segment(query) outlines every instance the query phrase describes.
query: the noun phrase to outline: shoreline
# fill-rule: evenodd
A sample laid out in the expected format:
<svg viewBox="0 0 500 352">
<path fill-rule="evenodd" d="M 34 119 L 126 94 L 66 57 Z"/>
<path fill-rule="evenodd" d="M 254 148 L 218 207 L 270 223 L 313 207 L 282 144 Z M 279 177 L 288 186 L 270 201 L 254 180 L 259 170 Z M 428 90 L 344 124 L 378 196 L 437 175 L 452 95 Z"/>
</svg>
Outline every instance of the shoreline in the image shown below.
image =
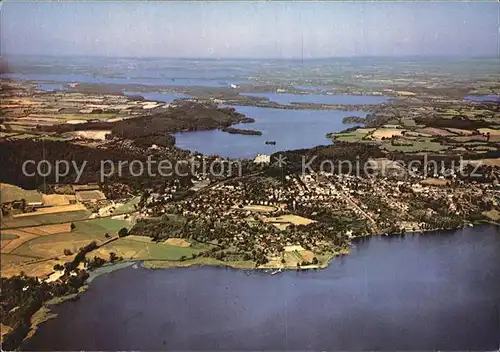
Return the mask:
<svg viewBox="0 0 500 352">
<path fill-rule="evenodd" d="M 83 293 L 89 289 L 89 285 L 85 284 L 79 288 L 77 293 L 75 293 L 64 296 L 52 298 L 52 299 L 48 301 L 43 303 L 41 308 L 34 313 L 31 317 L 30 322 L 31 323 L 30 328 L 27 334 L 21 343 L 18 347 L 22 346 L 23 344 L 34 336 L 41 325 L 49 320 L 56 318 L 58 315 L 52 311 L 52 307 L 68 301 L 78 300 Z"/>
<path fill-rule="evenodd" d="M 280 269 L 284 271 L 300 271 L 312 269 L 326 269 L 332 261 L 339 257 L 350 255 L 353 240 L 360 240 L 373 237 L 401 237 L 417 235 L 428 235 L 432 233 L 441 233 L 460 230 L 466 228 L 478 228 L 484 226 L 500 227 L 500 223 L 492 221 L 481 221 L 483 222 L 473 223 L 459 227 L 443 229 L 433 229 L 402 233 L 386 234 L 367 234 L 363 236 L 353 237 L 349 248 L 333 253 L 321 256 L 323 260 L 317 265 L 309 265 L 306 267 L 297 267 L 278 265 L 274 265 L 266 264 L 262 266 L 256 267 L 254 261 L 223 261 L 212 258 L 198 258 L 181 261 L 182 260 L 147 260 L 149 259 L 125 261 L 128 263 L 139 263 L 142 268 L 155 270 L 160 269 L 170 269 L 208 266 L 209 267 L 230 268 L 256 271 L 263 270 L 275 270 Z"/>
<path fill-rule="evenodd" d="M 114 264 L 109 263 L 101 267 L 89 272 L 90 276 L 82 287 L 81 286 L 77 293 L 55 298 L 43 303 L 42 307 L 31 316 L 31 325 L 28 333 L 21 345 L 34 336 L 40 325 L 51 319 L 56 318 L 57 314 L 52 311 L 51 308 L 65 302 L 79 299 L 81 295 L 91 288 L 92 281 L 101 276 L 136 265 L 139 267 L 150 270 L 158 270 L 175 269 L 195 267 L 200 267 L 229 268 L 237 270 L 254 271 L 264 271 L 281 269 L 283 272 L 290 271 L 322 270 L 327 268 L 332 261 L 339 257 L 349 256 L 352 246 L 352 241 L 350 248 L 337 253 L 326 255 L 327 261 L 313 267 L 296 268 L 292 267 L 274 266 L 255 267 L 255 263 L 250 261 L 242 262 L 225 262 L 211 258 L 199 258 L 182 261 L 148 260 L 125 260 Z M 484 226 L 500 227 L 500 223 L 490 221 L 451 229 L 431 230 L 427 230 L 416 232 L 410 232 L 403 234 L 394 234 L 390 235 L 380 234 L 370 234 L 363 236 L 353 238 L 352 240 L 360 240 L 373 237 L 401 237 L 417 235 L 426 235 L 430 233 L 456 231 L 467 227 L 478 228 Z"/>
<path fill-rule="evenodd" d="M 90 286 L 93 280 L 102 275 L 111 273 L 118 270 L 134 265 L 136 261 L 125 262 L 121 262 L 105 265 L 89 272 L 89 278 L 85 281 L 84 285 L 79 288 L 77 293 L 74 293 L 59 297 L 55 297 L 43 303 L 41 308 L 32 315 L 30 321 L 31 322 L 30 329 L 20 345 L 21 346 L 35 335 L 40 325 L 48 321 L 57 317 L 59 315 L 52 311 L 52 308 L 68 301 L 78 300 L 82 294 L 91 288 Z"/>
</svg>

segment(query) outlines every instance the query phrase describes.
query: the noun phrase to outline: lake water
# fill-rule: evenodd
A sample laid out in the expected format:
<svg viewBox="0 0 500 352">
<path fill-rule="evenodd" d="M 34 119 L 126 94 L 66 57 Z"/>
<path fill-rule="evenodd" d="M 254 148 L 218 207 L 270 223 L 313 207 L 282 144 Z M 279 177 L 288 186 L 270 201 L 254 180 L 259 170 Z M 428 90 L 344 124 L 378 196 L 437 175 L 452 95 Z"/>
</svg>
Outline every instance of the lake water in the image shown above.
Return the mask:
<svg viewBox="0 0 500 352">
<path fill-rule="evenodd" d="M 171 103 L 172 102 L 176 99 L 181 99 L 190 98 L 190 96 L 184 94 L 176 93 L 172 93 L 150 92 L 135 92 L 125 91 L 124 94 L 129 95 L 135 95 L 144 97 L 147 100 L 158 101 L 167 103 Z"/>
<path fill-rule="evenodd" d="M 40 90 L 45 91 L 54 91 L 58 90 L 63 91 L 68 89 L 61 83 L 38 83 L 37 85 Z"/>
<path fill-rule="evenodd" d="M 496 350 L 500 343 L 500 236 L 498 227 L 484 226 L 438 234 L 410 235 L 403 237 L 374 237 L 356 242 L 350 255 L 334 260 L 326 270 L 302 272 L 289 271 L 273 276 L 259 272 L 207 267 L 155 270 L 130 267 L 96 278 L 80 300 L 64 303 L 53 310 L 60 316 L 41 325 L 34 337 L 23 346 L 26 350 L 319 350 Z"/>
<path fill-rule="evenodd" d="M 326 134 L 330 132 L 337 132 L 357 124 L 342 124 L 343 117 L 350 116 L 366 116 L 366 112 L 357 111 L 315 110 L 289 110 L 243 106 L 237 106 L 237 111 L 255 119 L 255 123 L 233 125 L 236 128 L 258 130 L 262 132 L 262 136 L 231 134 L 218 130 L 187 132 L 175 134 L 177 147 L 200 152 L 204 154 L 213 154 L 233 158 L 251 158 L 258 154 L 269 154 L 282 150 L 288 150 L 313 147 L 319 145 L 331 144 L 331 140 L 326 138 Z M 276 141 L 276 145 L 266 145 L 265 141 Z"/>
<path fill-rule="evenodd" d="M 178 75 L 171 76 L 154 72 L 148 76 L 143 77 L 136 74 L 134 75 L 134 71 L 127 71 L 127 75 L 108 76 L 99 74 L 91 74 L 87 73 L 77 74 L 73 73 L 63 74 L 27 73 L 22 73 L 2 74 L 0 78 L 5 78 L 37 81 L 48 81 L 64 83 L 69 83 L 74 82 L 90 84 L 133 84 L 155 86 L 170 86 L 179 87 L 188 86 L 211 87 L 228 87 L 232 84 L 240 85 L 247 82 L 247 79 L 227 78 L 190 78 L 180 77 Z"/>
<path fill-rule="evenodd" d="M 500 103 L 500 95 L 485 95 L 481 96 L 468 96 L 464 97 L 464 100 L 475 101 L 479 102 L 488 101 L 496 102 Z"/>
<path fill-rule="evenodd" d="M 350 105 L 373 104 L 378 104 L 390 101 L 389 97 L 360 95 L 333 95 L 311 94 L 274 93 L 243 93 L 240 95 L 243 95 L 268 98 L 270 101 L 278 103 L 282 105 L 289 105 L 295 102 L 298 103 L 305 103 L 328 104 L 334 105 L 335 104 Z"/>
</svg>

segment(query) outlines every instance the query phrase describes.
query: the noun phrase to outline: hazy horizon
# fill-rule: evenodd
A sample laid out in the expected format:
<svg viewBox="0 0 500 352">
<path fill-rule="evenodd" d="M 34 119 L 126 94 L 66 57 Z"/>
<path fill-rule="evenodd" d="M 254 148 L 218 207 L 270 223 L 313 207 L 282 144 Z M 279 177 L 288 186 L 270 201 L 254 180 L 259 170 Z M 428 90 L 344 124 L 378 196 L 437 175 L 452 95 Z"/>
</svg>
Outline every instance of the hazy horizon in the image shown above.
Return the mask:
<svg viewBox="0 0 500 352">
<path fill-rule="evenodd" d="M 309 58 L 295 57 L 208 57 L 199 57 L 195 56 L 189 57 L 163 56 L 105 56 L 97 54 L 76 54 L 72 55 L 68 54 L 63 55 L 55 54 L 11 54 L 1 55 L 0 53 L 0 58 L 7 58 L 23 57 L 28 58 L 32 57 L 57 58 L 83 58 L 118 59 L 136 59 L 153 60 L 157 59 L 170 60 L 189 60 L 212 61 L 226 61 L 224 60 L 244 61 L 248 60 L 263 61 L 317 61 L 333 59 L 371 59 L 375 58 L 382 59 L 422 59 L 437 60 L 441 59 L 446 60 L 457 60 L 494 59 L 498 59 L 497 55 L 450 55 L 395 55 L 391 56 L 385 55 L 341 56 L 307 57 Z"/>
<path fill-rule="evenodd" d="M 500 11 L 499 2 L 187 2 L 24 2 L 8 1 L 2 5 L 1 22 L 1 57 L 18 56 L 103 57 L 184 59 L 276 59 L 298 60 L 365 57 L 408 58 L 490 58 L 499 57 L 500 36 L 498 31 Z"/>
</svg>

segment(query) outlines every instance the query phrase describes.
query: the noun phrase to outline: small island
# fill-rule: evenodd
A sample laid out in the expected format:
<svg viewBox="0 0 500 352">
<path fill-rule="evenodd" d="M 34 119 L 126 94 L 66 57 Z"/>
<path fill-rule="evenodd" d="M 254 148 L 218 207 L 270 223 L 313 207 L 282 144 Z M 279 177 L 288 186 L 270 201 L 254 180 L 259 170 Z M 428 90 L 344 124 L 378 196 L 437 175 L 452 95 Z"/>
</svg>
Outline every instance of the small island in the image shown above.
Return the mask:
<svg viewBox="0 0 500 352">
<path fill-rule="evenodd" d="M 224 132 L 226 132 L 232 134 L 251 135 L 255 135 L 259 136 L 263 135 L 261 131 L 246 129 L 241 129 L 230 127 L 220 129 Z"/>
</svg>

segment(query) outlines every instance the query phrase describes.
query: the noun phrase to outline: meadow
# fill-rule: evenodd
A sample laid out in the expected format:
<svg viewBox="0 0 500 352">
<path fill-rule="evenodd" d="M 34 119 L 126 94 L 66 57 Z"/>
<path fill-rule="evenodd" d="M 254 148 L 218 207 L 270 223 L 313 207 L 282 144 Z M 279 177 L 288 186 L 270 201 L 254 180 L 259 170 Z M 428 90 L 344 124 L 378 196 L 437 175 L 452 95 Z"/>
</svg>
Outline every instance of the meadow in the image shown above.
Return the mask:
<svg viewBox="0 0 500 352">
<path fill-rule="evenodd" d="M 21 199 L 25 199 L 28 202 L 42 202 L 42 194 L 35 190 L 26 190 L 16 186 L 8 184 L 2 183 L 0 185 L 0 197 L 1 203 L 6 203 Z"/>
</svg>

